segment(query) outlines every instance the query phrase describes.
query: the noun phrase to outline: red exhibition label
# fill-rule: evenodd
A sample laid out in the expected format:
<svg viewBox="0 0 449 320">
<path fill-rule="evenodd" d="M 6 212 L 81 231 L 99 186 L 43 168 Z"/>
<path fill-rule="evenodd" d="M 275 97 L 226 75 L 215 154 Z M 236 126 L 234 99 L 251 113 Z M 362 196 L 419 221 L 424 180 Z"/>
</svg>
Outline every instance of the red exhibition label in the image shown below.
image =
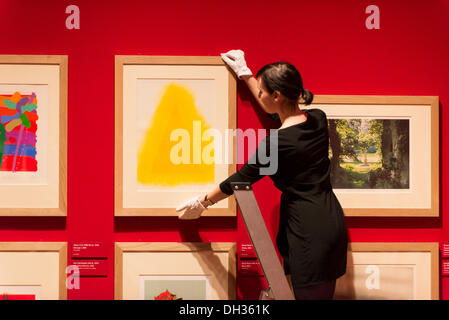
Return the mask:
<svg viewBox="0 0 449 320">
<path fill-rule="evenodd" d="M 240 250 L 239 254 L 240 258 L 257 258 L 257 255 L 253 246 L 251 243 L 243 243 L 241 244 L 240 245 Z"/>
<path fill-rule="evenodd" d="M 263 271 L 260 265 L 260 263 L 258 259 L 242 259 L 244 260 L 239 260 L 238 265 L 238 270 L 240 275 L 251 276 L 259 276 L 264 275 Z"/>
<path fill-rule="evenodd" d="M 72 265 L 74 265 L 78 267 L 79 268 L 80 276 L 106 276 L 107 274 L 107 259 L 96 259 L 98 260 L 92 259 L 73 259 L 72 261 Z"/>
<path fill-rule="evenodd" d="M 442 276 L 449 276 L 449 260 L 443 260 L 442 263 Z"/>
<path fill-rule="evenodd" d="M 72 258 L 105 258 L 108 256 L 105 247 L 103 243 L 97 242 L 82 241 L 78 242 L 72 243 L 71 250 L 72 248 L 72 255 L 71 253 Z"/>
<path fill-rule="evenodd" d="M 441 258 L 449 258 L 449 243 L 441 243 L 440 247 L 441 253 Z"/>
</svg>

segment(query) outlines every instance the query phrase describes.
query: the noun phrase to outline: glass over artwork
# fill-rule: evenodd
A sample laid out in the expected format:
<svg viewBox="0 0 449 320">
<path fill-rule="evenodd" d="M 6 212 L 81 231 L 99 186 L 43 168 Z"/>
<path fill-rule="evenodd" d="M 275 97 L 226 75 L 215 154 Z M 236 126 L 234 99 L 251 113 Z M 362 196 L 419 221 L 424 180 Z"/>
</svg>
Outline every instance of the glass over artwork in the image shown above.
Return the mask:
<svg viewBox="0 0 449 320">
<path fill-rule="evenodd" d="M 212 110 L 207 110 L 214 98 L 212 93 L 215 92 L 214 81 L 192 79 L 179 81 L 145 79 L 139 80 L 138 107 L 137 135 L 139 146 L 137 158 L 137 178 L 139 185 L 139 189 L 147 190 L 153 187 L 162 188 L 181 187 L 186 185 L 213 184 L 215 180 L 214 142 L 205 142 L 204 138 L 211 126 L 208 120 L 214 116 Z M 202 139 L 201 145 L 197 140 Z"/>
<path fill-rule="evenodd" d="M 343 189 L 410 189 L 410 121 L 406 119 L 380 119 L 358 118 L 336 118 L 328 120 L 330 141 L 329 154 L 332 168 L 331 179 L 333 187 Z"/>
</svg>

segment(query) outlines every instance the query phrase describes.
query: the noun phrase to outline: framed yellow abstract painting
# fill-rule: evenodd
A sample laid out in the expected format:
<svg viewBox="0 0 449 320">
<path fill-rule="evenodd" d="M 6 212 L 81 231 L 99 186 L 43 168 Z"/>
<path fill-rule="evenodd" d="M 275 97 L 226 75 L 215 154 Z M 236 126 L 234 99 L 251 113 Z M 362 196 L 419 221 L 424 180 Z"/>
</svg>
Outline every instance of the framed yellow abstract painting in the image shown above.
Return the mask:
<svg viewBox="0 0 449 320">
<path fill-rule="evenodd" d="M 175 209 L 178 205 L 200 194 L 204 194 L 236 171 L 236 166 L 234 161 L 236 117 L 236 79 L 219 57 L 145 56 L 115 56 L 115 216 L 177 216 Z M 225 201 L 219 202 L 205 212 L 204 216 L 236 216 L 236 204 L 234 198 L 230 197 Z"/>
<path fill-rule="evenodd" d="M 0 216 L 67 216 L 67 210 L 67 70 L 68 60 L 67 56 L 13 55 L 0 55 Z"/>
</svg>

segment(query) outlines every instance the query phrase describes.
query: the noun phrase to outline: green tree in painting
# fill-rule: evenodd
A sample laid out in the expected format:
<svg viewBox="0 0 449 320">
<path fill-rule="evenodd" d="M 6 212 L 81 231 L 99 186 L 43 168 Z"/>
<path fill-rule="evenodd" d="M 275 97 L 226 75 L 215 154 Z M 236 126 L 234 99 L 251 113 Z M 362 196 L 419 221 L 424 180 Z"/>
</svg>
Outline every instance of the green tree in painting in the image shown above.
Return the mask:
<svg viewBox="0 0 449 320">
<path fill-rule="evenodd" d="M 347 120 L 343 119 L 338 121 L 338 125 L 337 126 L 338 132 L 341 137 L 342 147 L 342 155 L 348 158 L 350 158 L 357 162 L 359 161 L 358 154 L 358 150 L 359 146 L 358 141 L 359 130 L 360 124 L 360 120 L 354 119 Z"/>
<path fill-rule="evenodd" d="M 409 188 L 409 124 L 408 120 L 383 120 L 383 128 L 381 136 L 381 143 L 382 167 L 370 173 L 370 188 L 387 188 L 398 189 Z"/>
</svg>

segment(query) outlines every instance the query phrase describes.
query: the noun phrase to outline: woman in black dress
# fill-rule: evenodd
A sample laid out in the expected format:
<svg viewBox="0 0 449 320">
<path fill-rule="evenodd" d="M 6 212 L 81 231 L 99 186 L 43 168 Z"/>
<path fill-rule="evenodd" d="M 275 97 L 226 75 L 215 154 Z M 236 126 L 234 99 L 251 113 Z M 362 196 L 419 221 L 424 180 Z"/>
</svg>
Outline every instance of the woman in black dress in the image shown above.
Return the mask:
<svg viewBox="0 0 449 320">
<path fill-rule="evenodd" d="M 270 150 L 270 143 L 277 143 L 277 171 L 273 174 L 269 175 L 276 187 L 282 191 L 280 211 L 279 229 L 276 241 L 278 249 L 283 258 L 284 269 L 293 288 L 296 299 L 332 299 L 334 293 L 336 279 L 346 272 L 347 232 L 342 208 L 332 189 L 330 181 L 330 161 L 328 157 L 329 140 L 326 114 L 319 109 L 300 110 L 298 103 L 311 104 L 314 95 L 304 88 L 300 74 L 296 68 L 289 63 L 279 62 L 264 66 L 257 74 L 255 79 L 246 64 L 242 50 L 232 50 L 222 55 L 223 60 L 230 66 L 240 79 L 244 80 L 265 112 L 277 118 L 282 125 L 277 131 L 277 135 L 270 135 L 263 139 L 258 148 L 265 144 L 265 150 Z M 180 214 L 179 219 L 189 219 L 198 218 L 207 207 L 233 194 L 230 182 L 248 182 L 253 183 L 263 178 L 260 168 L 267 168 L 269 164 L 258 159 L 258 149 L 252 158 L 238 171 L 219 184 L 215 189 L 203 197 L 199 196 L 178 207 L 177 211 L 187 210 Z"/>
</svg>

